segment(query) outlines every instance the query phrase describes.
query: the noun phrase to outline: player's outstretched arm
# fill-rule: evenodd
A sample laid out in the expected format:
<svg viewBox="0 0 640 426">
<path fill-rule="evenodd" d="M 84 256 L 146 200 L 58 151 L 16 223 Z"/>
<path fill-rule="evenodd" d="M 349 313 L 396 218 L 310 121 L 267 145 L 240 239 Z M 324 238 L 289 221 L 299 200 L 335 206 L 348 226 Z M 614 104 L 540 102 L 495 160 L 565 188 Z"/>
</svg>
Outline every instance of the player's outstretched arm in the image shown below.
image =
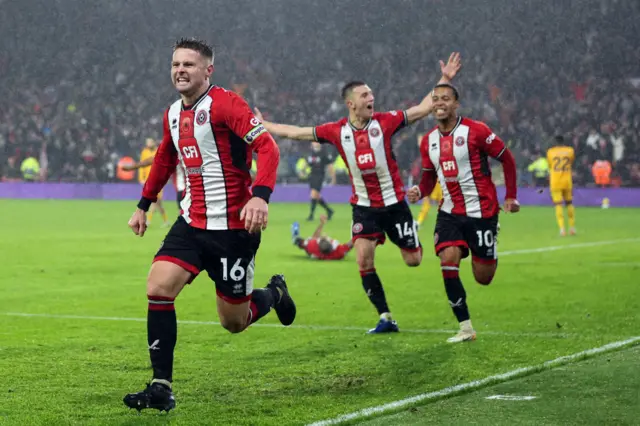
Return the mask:
<svg viewBox="0 0 640 426">
<path fill-rule="evenodd" d="M 521 208 L 517 199 L 517 169 L 515 159 L 513 155 L 502 140 L 485 124 L 481 123 L 479 129 L 480 133 L 485 140 L 480 144 L 480 149 L 491 157 L 496 159 L 502 163 L 506 190 L 505 200 L 503 209 L 507 212 L 517 213 Z"/>
<path fill-rule="evenodd" d="M 411 124 L 426 117 L 431 113 L 433 109 L 432 95 L 430 91 L 419 104 L 406 110 L 408 123 Z M 438 83 L 439 84 L 447 83 L 451 82 L 462 66 L 460 59 L 460 54 L 457 52 L 453 52 L 450 56 L 446 65 L 443 61 L 440 61 L 442 76 Z"/>
<path fill-rule="evenodd" d="M 322 233 L 323 226 L 324 226 L 327 220 L 327 216 L 323 215 L 320 218 L 320 223 L 319 225 L 314 232 L 311 238 L 316 239 L 320 237 Z"/>
<path fill-rule="evenodd" d="M 410 203 L 415 203 L 427 196 L 433 191 L 437 182 L 437 176 L 435 171 L 431 169 L 423 169 L 419 185 L 413 186 L 407 193 L 407 198 Z"/>
<path fill-rule="evenodd" d="M 313 127 L 302 127 L 291 125 L 275 123 L 264 120 L 263 116 L 258 108 L 255 108 L 255 115 L 263 124 L 269 133 L 282 137 L 295 140 L 310 141 L 315 141 Z"/>
<path fill-rule="evenodd" d="M 154 156 L 148 158 L 132 165 L 130 164 L 125 165 L 121 168 L 125 171 L 129 171 L 152 165 L 153 161 L 154 157 L 155 159 L 155 153 Z"/>
<path fill-rule="evenodd" d="M 520 209 L 520 206 L 517 200 L 517 169 L 514 156 L 509 149 L 505 147 L 503 152 L 498 159 L 502 164 L 505 182 L 506 190 L 504 205 L 504 211 L 513 213 L 517 213 Z"/>
<path fill-rule="evenodd" d="M 166 184 L 175 170 L 178 163 L 178 155 L 172 140 L 168 123 L 168 112 L 165 112 L 164 119 L 164 129 L 162 142 L 153 158 L 150 173 L 144 185 L 141 198 L 134 213 L 129 221 L 128 225 L 136 235 L 143 236 L 146 230 L 146 213 L 149 209 L 152 203 L 156 202 L 158 194 Z"/>
</svg>

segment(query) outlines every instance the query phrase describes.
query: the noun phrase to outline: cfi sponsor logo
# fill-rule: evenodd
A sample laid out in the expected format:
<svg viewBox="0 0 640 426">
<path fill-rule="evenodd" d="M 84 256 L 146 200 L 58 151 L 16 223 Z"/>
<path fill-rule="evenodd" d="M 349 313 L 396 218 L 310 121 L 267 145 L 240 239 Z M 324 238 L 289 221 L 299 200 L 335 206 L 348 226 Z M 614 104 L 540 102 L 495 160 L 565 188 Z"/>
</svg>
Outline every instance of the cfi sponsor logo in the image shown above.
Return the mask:
<svg viewBox="0 0 640 426">
<path fill-rule="evenodd" d="M 196 113 L 196 124 L 198 125 L 202 125 L 206 123 L 208 118 L 208 115 L 206 111 L 205 110 L 201 110 Z"/>
<path fill-rule="evenodd" d="M 493 132 L 488 138 L 487 136 L 486 142 L 485 140 L 486 144 L 491 144 L 492 142 L 496 137 L 496 136 Z"/>
<path fill-rule="evenodd" d="M 255 127 L 261 124 L 260 120 L 256 117 L 255 116 L 250 120 L 250 124 L 254 127 Z"/>
</svg>

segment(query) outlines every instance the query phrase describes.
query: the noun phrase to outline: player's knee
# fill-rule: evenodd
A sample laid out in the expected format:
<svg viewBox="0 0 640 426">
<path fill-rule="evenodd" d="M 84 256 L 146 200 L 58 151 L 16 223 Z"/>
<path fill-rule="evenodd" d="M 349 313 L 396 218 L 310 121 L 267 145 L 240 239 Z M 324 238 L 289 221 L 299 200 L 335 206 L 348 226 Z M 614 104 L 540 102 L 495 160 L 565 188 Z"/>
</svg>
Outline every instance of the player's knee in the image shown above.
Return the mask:
<svg viewBox="0 0 640 426">
<path fill-rule="evenodd" d="M 481 273 L 482 274 L 475 275 L 475 278 L 476 282 L 482 285 L 487 285 L 491 284 L 492 280 L 493 280 L 494 276 L 493 274 Z"/>
<path fill-rule="evenodd" d="M 173 297 L 174 289 L 175 287 L 172 282 L 168 277 L 163 277 L 156 274 L 150 274 L 147 280 L 147 294 L 152 296 Z"/>
<path fill-rule="evenodd" d="M 460 248 L 455 246 L 450 246 L 452 247 L 447 247 L 440 251 L 438 255 L 442 262 L 459 264 L 462 257 L 462 252 Z"/>
<path fill-rule="evenodd" d="M 157 262 L 153 264 L 147 279 L 147 294 L 153 296 L 172 297 L 176 297 L 190 278 L 190 273 L 171 263 L 167 262 Z"/>
<path fill-rule="evenodd" d="M 420 251 L 411 251 L 413 252 L 403 251 L 402 253 L 403 259 L 406 265 L 410 267 L 416 267 L 420 265 L 422 260 L 422 250 L 418 250 Z"/>
<path fill-rule="evenodd" d="M 228 331 L 233 334 L 239 333 L 245 330 L 247 325 L 247 321 L 246 318 L 235 318 L 221 317 L 221 323 L 222 327 Z"/>
<path fill-rule="evenodd" d="M 495 275 L 496 269 L 496 265 L 492 264 L 478 264 L 474 262 L 472 267 L 473 271 L 474 277 L 477 283 L 483 285 L 490 285 Z"/>
<path fill-rule="evenodd" d="M 357 257 L 357 263 L 361 271 L 364 270 L 374 269 L 374 260 L 372 256 L 365 255 L 360 253 Z"/>
</svg>

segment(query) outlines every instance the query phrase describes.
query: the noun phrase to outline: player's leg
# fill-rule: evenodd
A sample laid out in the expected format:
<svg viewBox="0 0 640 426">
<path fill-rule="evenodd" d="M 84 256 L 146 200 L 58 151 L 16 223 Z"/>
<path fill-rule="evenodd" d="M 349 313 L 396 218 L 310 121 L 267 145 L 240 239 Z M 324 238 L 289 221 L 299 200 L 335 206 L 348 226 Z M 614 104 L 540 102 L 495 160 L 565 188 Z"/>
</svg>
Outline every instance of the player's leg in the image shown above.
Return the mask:
<svg viewBox="0 0 640 426">
<path fill-rule="evenodd" d="M 489 285 L 492 281 L 495 275 L 497 268 L 497 244 L 498 222 L 498 215 L 491 218 L 485 218 L 481 219 L 471 218 L 467 218 L 466 237 L 472 256 L 472 268 L 475 280 L 480 284 L 485 285 Z"/>
<path fill-rule="evenodd" d="M 575 208 L 572 201 L 572 189 L 570 188 L 563 191 L 563 196 L 567 211 L 568 220 L 569 226 L 569 231 L 571 235 L 576 235 L 575 222 Z"/>
<path fill-rule="evenodd" d="M 430 202 L 433 201 L 437 205 L 441 200 L 443 195 L 441 186 L 437 183 L 428 198 L 426 196 L 423 200 L 422 208 L 419 214 L 418 220 L 417 221 L 420 226 L 424 220 L 427 216 L 430 210 L 431 206 Z"/>
<path fill-rule="evenodd" d="M 357 238 L 354 243 L 354 247 L 356 251 L 356 257 L 360 272 L 363 288 L 370 301 L 380 316 L 380 318 L 375 328 L 369 330 L 368 333 L 373 334 L 398 331 L 397 323 L 393 320 L 386 298 L 383 286 L 375 268 L 374 260 L 377 241 L 363 238 Z"/>
<path fill-rule="evenodd" d="M 383 229 L 379 226 L 376 212 L 371 209 L 354 206 L 353 211 L 352 237 L 363 288 L 367 296 L 381 318 L 374 329 L 369 330 L 369 334 L 392 332 L 398 332 L 397 324 L 392 318 L 382 283 L 375 268 L 375 252 L 377 245 L 384 244 L 385 240 Z"/>
<path fill-rule="evenodd" d="M 421 225 L 424 220 L 427 216 L 429 211 L 430 211 L 431 206 L 429 198 L 424 197 L 422 202 L 422 206 L 417 220 L 418 225 Z"/>
<path fill-rule="evenodd" d="M 294 244 L 297 244 L 297 240 L 300 239 L 300 225 L 297 221 L 292 224 L 291 229 L 291 234 L 292 240 Z"/>
<path fill-rule="evenodd" d="M 329 206 L 321 195 L 318 201 L 318 203 L 319 205 L 324 208 L 327 213 L 327 219 L 330 220 L 331 220 L 334 213 L 334 210 Z"/>
<path fill-rule="evenodd" d="M 233 230 L 231 231 L 218 231 L 210 237 L 208 244 L 206 269 L 216 286 L 218 312 L 221 324 L 225 329 L 232 333 L 239 333 L 268 313 L 274 307 L 282 324 L 287 326 L 294 322 L 296 314 L 296 307 L 290 295 L 283 275 L 273 275 L 266 287 L 254 289 L 255 256 L 260 243 L 260 234 L 250 234 L 243 230 Z"/>
<path fill-rule="evenodd" d="M 312 187 L 310 190 L 310 212 L 308 217 L 307 220 L 310 221 L 314 220 L 314 216 L 320 195 L 319 191 L 318 191 Z"/>
<path fill-rule="evenodd" d="M 389 208 L 384 214 L 382 224 L 384 232 L 388 235 L 391 241 L 401 249 L 401 254 L 406 265 L 414 267 L 419 266 L 422 260 L 422 247 L 419 240 L 418 233 L 417 224 L 413 217 L 410 209 L 407 203 L 403 201 Z"/>
<path fill-rule="evenodd" d="M 160 192 L 157 199 L 156 206 L 157 209 L 160 213 L 162 215 L 164 226 L 168 226 L 168 221 L 167 214 L 164 208 L 163 203 L 163 191 L 160 191 Z"/>
<path fill-rule="evenodd" d="M 200 259 L 195 242 L 190 236 L 189 225 L 180 217 L 170 230 L 156 255 L 147 279 L 148 314 L 147 319 L 147 338 L 153 373 L 153 379 L 143 391 L 126 395 L 123 402 L 128 406 L 137 409 L 152 408 L 168 411 L 176 406 L 171 389 L 174 352 L 177 339 L 177 323 L 174 302 L 180 292 L 200 271 Z"/>
<path fill-rule="evenodd" d="M 454 336 L 448 339 L 447 342 L 454 343 L 475 340 L 476 335 L 471 323 L 469 310 L 467 304 L 467 295 L 459 275 L 460 260 L 468 256 L 468 245 L 464 238 L 463 225 L 460 218 L 440 211 L 436 220 L 434 236 L 435 253 L 440 259 L 441 271 L 449 304 L 459 324 L 460 331 Z"/>
<path fill-rule="evenodd" d="M 181 202 L 184 196 L 184 191 L 181 191 L 177 190 L 176 193 L 176 199 L 178 210 L 179 212 L 181 209 Z"/>
<path fill-rule="evenodd" d="M 152 203 L 148 212 L 147 218 L 148 216 L 147 223 L 149 225 L 150 225 L 152 221 L 153 215 L 157 208 L 156 205 L 158 203 Z"/>
<path fill-rule="evenodd" d="M 551 194 L 552 200 L 555 206 L 555 213 L 557 222 L 559 229 L 561 237 L 562 236 L 566 235 L 564 218 L 563 203 L 562 191 L 557 189 L 551 189 Z"/>
</svg>

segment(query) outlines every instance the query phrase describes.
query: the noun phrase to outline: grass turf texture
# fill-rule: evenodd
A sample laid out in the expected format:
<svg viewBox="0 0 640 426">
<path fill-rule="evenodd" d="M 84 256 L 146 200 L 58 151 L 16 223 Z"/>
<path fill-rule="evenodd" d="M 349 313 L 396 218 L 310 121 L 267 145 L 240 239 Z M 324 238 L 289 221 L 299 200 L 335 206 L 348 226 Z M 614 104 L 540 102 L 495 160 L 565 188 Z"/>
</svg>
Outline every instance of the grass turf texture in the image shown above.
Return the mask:
<svg viewBox="0 0 640 426">
<path fill-rule="evenodd" d="M 626 425 L 637 425 L 640 414 L 637 391 L 638 376 L 637 365 L 640 354 L 640 348 L 636 347 L 601 356 L 582 362 L 546 371 L 539 374 L 489 387 L 476 392 L 436 402 L 420 407 L 415 407 L 398 414 L 377 418 L 361 424 L 368 426 L 397 425 L 449 425 L 454 424 L 477 425 L 599 425 L 607 424 Z M 504 397 L 535 397 L 529 400 L 487 399 L 498 395 Z"/>
<path fill-rule="evenodd" d="M 555 251 L 502 256 L 495 282 L 487 288 L 474 284 L 468 259 L 462 263 L 462 275 L 478 340 L 469 344 L 451 345 L 444 342 L 457 327 L 447 302 L 437 259 L 432 252 L 432 230 L 436 213 L 434 209 L 420 231 L 426 259 L 419 268 L 404 267 L 397 249 L 389 242 L 377 251 L 377 268 L 401 334 L 369 336 L 363 332 L 378 320 L 363 291 L 353 253 L 343 262 L 311 261 L 290 242 L 289 224 L 307 217 L 307 204 L 270 205 L 270 221 L 257 259 L 256 286 L 264 286 L 272 273 L 284 273 L 299 309 L 296 325 L 318 325 L 345 329 L 253 327 L 238 335 L 231 335 L 215 324 L 179 324 L 174 380 L 178 409 L 160 417 L 154 410 L 138 414 L 121 404 L 123 394 L 142 389 L 151 376 L 146 340 L 146 308 L 145 281 L 151 259 L 167 230 L 158 228 L 162 219 L 157 213 L 145 238 L 135 237 L 125 226 L 135 203 L 90 201 L 26 201 L 0 200 L 0 255 L 3 260 L 3 299 L 0 303 L 0 391 L 6 395 L 0 411 L 1 424 L 303 424 L 532 365 L 638 334 L 640 301 L 636 278 L 640 267 L 640 241 L 635 241 L 640 217 L 634 209 L 577 209 L 578 237 L 558 237 L 552 208 L 525 207 L 518 215 L 502 215 L 499 252 L 620 240 L 613 244 L 576 247 Z M 178 320 L 217 322 L 214 286 L 204 273 L 177 299 Z M 349 237 L 350 211 L 347 205 L 337 207 L 335 219 L 325 227 L 328 234 L 343 241 Z M 133 318 L 141 321 L 11 316 L 7 313 Z M 303 235 L 310 235 L 317 224 L 301 221 Z M 260 323 L 277 324 L 274 312 Z"/>
</svg>

